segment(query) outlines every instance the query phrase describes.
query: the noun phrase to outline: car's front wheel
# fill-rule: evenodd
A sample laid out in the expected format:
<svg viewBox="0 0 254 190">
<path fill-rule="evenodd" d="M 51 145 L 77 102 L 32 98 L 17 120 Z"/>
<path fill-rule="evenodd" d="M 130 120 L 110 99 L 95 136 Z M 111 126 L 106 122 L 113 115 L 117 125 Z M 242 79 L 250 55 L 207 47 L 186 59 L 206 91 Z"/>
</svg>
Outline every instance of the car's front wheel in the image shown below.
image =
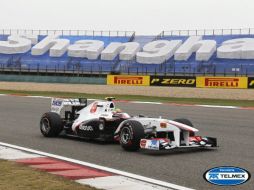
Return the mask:
<svg viewBox="0 0 254 190">
<path fill-rule="evenodd" d="M 193 125 L 191 121 L 187 119 L 183 118 L 177 118 L 179 119 L 174 119 L 174 121 L 187 125 L 193 127 Z"/>
<path fill-rule="evenodd" d="M 44 114 L 43 114 L 40 121 L 40 130 L 42 134 L 46 137 L 55 137 L 59 135 L 63 128 L 63 123 L 61 117 L 56 113 L 52 112 L 48 112 Z"/>
<path fill-rule="evenodd" d="M 183 118 L 177 118 L 179 119 L 175 119 L 173 120 L 179 123 L 181 123 L 187 125 L 191 127 L 193 127 L 193 125 L 191 121 L 187 119 Z M 190 136 L 195 136 L 195 133 L 194 132 L 190 132 Z"/>
<path fill-rule="evenodd" d="M 127 150 L 128 151 L 137 151 L 140 147 L 140 140 L 145 137 L 144 129 L 141 123 L 137 121 L 133 120 L 129 120 L 131 121 L 126 121 L 124 125 L 122 127 L 120 131 L 120 143 L 123 149 Z"/>
</svg>

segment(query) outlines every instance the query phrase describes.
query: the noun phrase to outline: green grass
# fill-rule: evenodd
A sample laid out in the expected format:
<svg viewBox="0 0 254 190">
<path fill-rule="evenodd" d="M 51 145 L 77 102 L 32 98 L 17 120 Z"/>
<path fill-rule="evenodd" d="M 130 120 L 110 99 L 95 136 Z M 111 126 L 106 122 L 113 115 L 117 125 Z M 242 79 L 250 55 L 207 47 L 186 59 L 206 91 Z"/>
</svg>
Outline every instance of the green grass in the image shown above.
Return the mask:
<svg viewBox="0 0 254 190">
<path fill-rule="evenodd" d="M 0 160 L 0 168 L 1 173 L 0 178 L 0 189 L 3 190 L 59 190 L 95 190 L 97 189 L 91 187 L 82 185 L 70 180 L 65 179 L 62 177 L 51 174 L 37 170 L 33 169 L 30 167 L 15 163 L 15 162 Z"/>
<path fill-rule="evenodd" d="M 10 94 L 31 95 L 43 96 L 64 97 L 70 97 L 74 98 L 81 97 L 97 99 L 103 99 L 108 96 L 112 96 L 119 100 L 126 100 L 143 101 L 158 102 L 162 102 L 188 104 L 202 104 L 215 105 L 234 106 L 253 107 L 254 105 L 254 100 L 232 100 L 214 99 L 192 98 L 182 98 L 160 97 L 141 96 L 137 95 L 122 95 L 106 94 L 102 95 L 98 94 L 73 93 L 65 92 L 52 92 L 42 91 L 44 92 L 36 91 L 29 91 L 7 90 L 0 90 L 0 94 Z"/>
</svg>

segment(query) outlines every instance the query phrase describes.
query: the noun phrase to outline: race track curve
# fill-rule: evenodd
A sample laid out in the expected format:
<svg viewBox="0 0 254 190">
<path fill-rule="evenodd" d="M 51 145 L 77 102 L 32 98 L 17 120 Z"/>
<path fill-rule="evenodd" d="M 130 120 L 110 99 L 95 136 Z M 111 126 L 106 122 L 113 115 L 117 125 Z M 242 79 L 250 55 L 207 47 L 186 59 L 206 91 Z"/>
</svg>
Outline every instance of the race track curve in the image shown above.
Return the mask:
<svg viewBox="0 0 254 190">
<path fill-rule="evenodd" d="M 57 138 L 45 138 L 40 134 L 39 127 L 39 120 L 42 114 L 50 109 L 50 100 L 46 99 L 10 96 L 0 96 L 0 141 L 47 152 L 117 169 L 184 186 L 197 189 L 219 189 L 219 187 L 208 183 L 203 179 L 203 173 L 208 169 L 218 166 L 238 166 L 246 169 L 252 174 L 254 174 L 253 159 L 254 161 L 254 117 L 254 110 L 246 110 L 198 107 L 190 106 L 184 107 L 168 105 L 137 104 L 127 103 L 117 103 L 117 107 L 132 115 L 143 114 L 149 116 L 156 117 L 160 116 L 171 119 L 184 117 L 190 119 L 199 130 L 201 135 L 213 136 L 218 138 L 218 142 L 220 147 L 215 150 L 197 151 L 181 151 L 159 154 L 152 154 L 144 151 L 134 152 L 124 152 L 118 144 L 102 144 L 97 142 L 91 141 L 90 142 L 78 139 L 69 139 L 61 137 Z M 254 185 L 252 178 L 249 182 L 237 187 L 232 187 L 229 189 L 252 189 Z"/>
</svg>

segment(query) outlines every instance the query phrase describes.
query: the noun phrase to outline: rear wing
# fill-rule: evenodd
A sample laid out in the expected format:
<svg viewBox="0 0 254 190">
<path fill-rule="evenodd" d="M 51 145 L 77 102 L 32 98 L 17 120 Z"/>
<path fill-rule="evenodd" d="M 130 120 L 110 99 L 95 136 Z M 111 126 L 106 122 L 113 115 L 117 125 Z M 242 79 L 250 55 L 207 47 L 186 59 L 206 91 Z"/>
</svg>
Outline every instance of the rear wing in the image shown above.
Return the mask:
<svg viewBox="0 0 254 190">
<path fill-rule="evenodd" d="M 68 99 L 56 98 L 52 98 L 51 101 L 51 112 L 54 112 L 60 114 L 62 109 L 66 106 L 68 106 L 72 107 L 73 112 L 74 111 L 78 111 L 83 108 L 87 106 L 87 99 L 85 98 Z"/>
</svg>

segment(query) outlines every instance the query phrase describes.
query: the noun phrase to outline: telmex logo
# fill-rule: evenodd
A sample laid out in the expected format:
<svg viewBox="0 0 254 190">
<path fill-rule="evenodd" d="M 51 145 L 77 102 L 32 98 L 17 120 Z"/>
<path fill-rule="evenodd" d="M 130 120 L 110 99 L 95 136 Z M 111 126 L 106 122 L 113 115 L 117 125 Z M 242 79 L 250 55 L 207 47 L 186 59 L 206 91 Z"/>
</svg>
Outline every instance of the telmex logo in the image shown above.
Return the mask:
<svg viewBox="0 0 254 190">
<path fill-rule="evenodd" d="M 126 77 L 118 76 L 114 76 L 114 84 L 118 84 L 129 85 L 142 85 L 143 83 L 143 77 L 132 77 L 130 76 Z"/>
<path fill-rule="evenodd" d="M 223 167 L 219 167 L 213 168 L 205 172 L 203 178 L 208 182 L 215 185 L 226 186 L 233 186 L 242 184 L 246 182 L 250 179 L 251 176 L 249 172 L 246 170 L 242 168 L 230 166 L 221 166 Z"/>
<path fill-rule="evenodd" d="M 239 85 L 239 78 L 205 78 L 205 86 L 210 87 L 238 87 Z"/>
</svg>

